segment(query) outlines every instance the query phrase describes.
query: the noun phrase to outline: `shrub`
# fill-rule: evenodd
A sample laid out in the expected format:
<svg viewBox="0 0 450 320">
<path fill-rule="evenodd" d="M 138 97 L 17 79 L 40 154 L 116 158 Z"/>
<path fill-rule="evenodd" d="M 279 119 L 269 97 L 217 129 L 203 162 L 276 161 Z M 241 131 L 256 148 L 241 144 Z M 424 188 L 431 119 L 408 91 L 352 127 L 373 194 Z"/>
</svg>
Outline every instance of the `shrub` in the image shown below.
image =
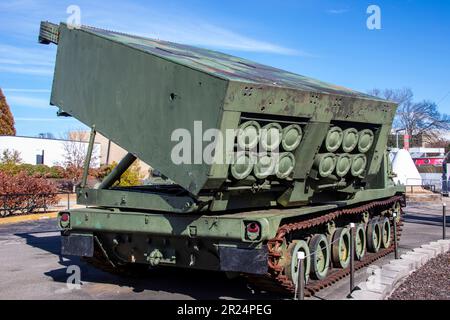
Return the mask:
<svg viewBox="0 0 450 320">
<path fill-rule="evenodd" d="M 66 178 L 66 171 L 63 167 L 57 166 L 50 167 L 46 165 L 19 164 L 13 163 L 2 163 L 0 166 L 0 171 L 4 172 L 11 175 L 15 175 L 21 172 L 25 172 L 27 175 L 37 177 L 57 179 L 61 179 Z"/>
<path fill-rule="evenodd" d="M 25 172 L 20 172 L 17 174 L 13 175 L 0 171 L 0 215 L 5 216 L 17 214 L 23 214 L 32 213 L 41 208 L 47 208 L 48 206 L 58 204 L 58 199 L 56 193 L 57 191 L 55 185 L 49 181 L 41 177 L 30 176 Z"/>
<path fill-rule="evenodd" d="M 130 166 L 121 176 L 119 181 L 114 184 L 114 186 L 136 186 L 141 184 L 142 177 L 140 173 L 140 168 L 136 162 Z M 94 174 L 96 178 L 101 180 L 108 175 L 117 164 L 118 163 L 114 162 L 109 165 L 104 165 L 99 168 Z"/>
</svg>

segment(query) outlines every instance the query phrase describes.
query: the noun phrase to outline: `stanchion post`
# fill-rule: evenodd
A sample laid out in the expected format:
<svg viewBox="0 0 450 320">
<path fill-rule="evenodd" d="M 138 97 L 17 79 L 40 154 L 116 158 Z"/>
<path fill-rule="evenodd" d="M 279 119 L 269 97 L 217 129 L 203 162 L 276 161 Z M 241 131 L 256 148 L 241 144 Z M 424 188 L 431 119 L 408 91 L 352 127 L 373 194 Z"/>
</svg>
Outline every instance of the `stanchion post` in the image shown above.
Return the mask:
<svg viewBox="0 0 450 320">
<path fill-rule="evenodd" d="M 349 295 L 351 295 L 354 289 L 354 273 L 355 269 L 354 266 L 355 246 L 355 223 L 350 223 L 350 291 Z"/>
<path fill-rule="evenodd" d="M 398 252 L 397 235 L 397 213 L 395 212 L 392 214 L 393 218 L 393 222 L 394 240 L 394 255 L 395 259 L 398 259 Z"/>
<path fill-rule="evenodd" d="M 67 210 L 71 209 L 70 208 L 70 193 L 67 193 Z"/>
<path fill-rule="evenodd" d="M 304 300 L 304 288 L 305 284 L 304 269 L 304 265 L 305 253 L 300 251 L 297 254 L 297 264 L 298 262 L 297 268 L 298 272 L 297 273 L 297 285 L 296 287 L 294 299 L 297 300 Z"/>
<path fill-rule="evenodd" d="M 443 229 L 442 233 L 444 241 L 446 238 L 446 204 L 447 203 L 443 202 L 443 206 L 442 210 L 443 216 Z"/>
</svg>

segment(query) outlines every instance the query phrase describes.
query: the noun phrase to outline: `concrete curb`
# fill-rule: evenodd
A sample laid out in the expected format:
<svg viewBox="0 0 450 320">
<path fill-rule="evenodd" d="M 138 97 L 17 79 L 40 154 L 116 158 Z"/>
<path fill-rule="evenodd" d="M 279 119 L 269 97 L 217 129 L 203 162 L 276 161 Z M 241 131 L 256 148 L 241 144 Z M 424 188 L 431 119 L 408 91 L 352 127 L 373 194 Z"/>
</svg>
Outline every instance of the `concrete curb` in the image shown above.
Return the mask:
<svg viewBox="0 0 450 320">
<path fill-rule="evenodd" d="M 375 266 L 369 266 L 367 271 L 371 273 L 366 282 L 362 282 L 357 285 L 361 290 L 354 291 L 351 297 L 355 300 L 385 300 L 403 283 L 410 274 L 418 269 L 431 259 L 440 254 L 450 251 L 450 239 L 440 240 L 425 244 L 420 247 L 401 255 L 400 259 L 392 260 L 387 264 L 381 267 Z"/>
<path fill-rule="evenodd" d="M 32 221 L 33 221 L 56 218 L 58 213 L 59 212 L 49 212 L 40 214 L 35 214 L 21 215 L 8 217 L 0 218 L 0 225 L 14 224 L 17 223 Z"/>
</svg>

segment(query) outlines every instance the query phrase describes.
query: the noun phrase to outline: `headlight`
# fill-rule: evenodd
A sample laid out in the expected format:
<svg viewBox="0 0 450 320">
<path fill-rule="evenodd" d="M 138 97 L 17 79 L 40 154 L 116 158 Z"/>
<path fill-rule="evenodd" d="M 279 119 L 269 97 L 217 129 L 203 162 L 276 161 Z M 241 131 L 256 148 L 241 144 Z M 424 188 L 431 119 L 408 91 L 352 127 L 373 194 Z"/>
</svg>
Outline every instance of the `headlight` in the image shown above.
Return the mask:
<svg viewBox="0 0 450 320">
<path fill-rule="evenodd" d="M 259 223 L 260 222 L 252 221 L 250 222 L 246 222 L 245 225 L 245 238 L 248 240 L 253 241 L 257 240 L 261 238 L 261 227 Z"/>
<path fill-rule="evenodd" d="M 60 212 L 59 215 L 59 223 L 62 229 L 63 228 L 68 228 L 70 225 L 70 213 L 68 212 Z"/>
</svg>

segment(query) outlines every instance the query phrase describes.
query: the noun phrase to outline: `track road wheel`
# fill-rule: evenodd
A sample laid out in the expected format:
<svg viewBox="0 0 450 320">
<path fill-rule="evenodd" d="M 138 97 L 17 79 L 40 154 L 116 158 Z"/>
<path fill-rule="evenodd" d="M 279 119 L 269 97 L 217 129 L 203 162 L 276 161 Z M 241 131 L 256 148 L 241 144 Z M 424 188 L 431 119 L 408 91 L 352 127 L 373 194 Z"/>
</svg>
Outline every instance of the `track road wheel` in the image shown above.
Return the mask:
<svg viewBox="0 0 450 320">
<path fill-rule="evenodd" d="M 379 251 L 381 244 L 381 233 L 380 224 L 378 218 L 374 218 L 369 221 L 367 228 L 367 246 L 369 251 L 375 253 Z"/>
<path fill-rule="evenodd" d="M 286 269 L 286 274 L 291 281 L 296 285 L 297 284 L 298 270 L 298 265 L 297 252 L 304 252 L 305 256 L 304 265 L 304 272 L 305 284 L 308 283 L 310 270 L 311 260 L 309 248 L 307 242 L 303 240 L 295 240 L 288 246 L 288 251 L 290 255 L 290 262 Z"/>
<path fill-rule="evenodd" d="M 363 224 L 359 224 L 356 226 L 355 235 L 355 255 L 357 260 L 361 261 L 365 255 L 366 251 L 366 236 L 365 225 Z"/>
<path fill-rule="evenodd" d="M 391 244 L 391 228 L 389 220 L 387 217 L 383 217 L 385 218 L 380 219 L 381 239 L 381 244 L 382 248 L 389 248 Z"/>
<path fill-rule="evenodd" d="M 328 241 L 325 235 L 321 234 L 315 234 L 311 239 L 309 243 L 309 249 L 311 253 L 311 270 L 310 274 L 312 278 L 316 280 L 320 280 L 324 279 L 327 275 L 329 269 L 330 255 L 330 250 Z"/>
<path fill-rule="evenodd" d="M 336 267 L 345 269 L 349 265 L 350 261 L 350 234 L 348 228 L 337 228 L 333 235 L 332 240 L 332 245 L 331 249 L 333 265 Z"/>
</svg>

